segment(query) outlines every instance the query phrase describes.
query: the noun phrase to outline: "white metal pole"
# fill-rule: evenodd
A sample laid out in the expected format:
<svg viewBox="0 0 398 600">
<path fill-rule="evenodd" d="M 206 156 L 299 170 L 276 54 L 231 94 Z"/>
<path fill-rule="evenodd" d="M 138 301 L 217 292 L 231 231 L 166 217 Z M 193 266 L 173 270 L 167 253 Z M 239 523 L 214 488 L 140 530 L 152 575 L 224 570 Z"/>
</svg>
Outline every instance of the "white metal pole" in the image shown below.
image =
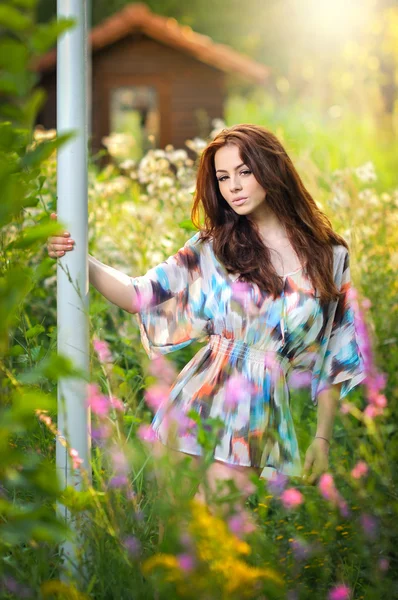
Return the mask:
<svg viewBox="0 0 398 600">
<path fill-rule="evenodd" d="M 75 19 L 76 25 L 59 38 L 57 50 L 57 134 L 73 131 L 75 136 L 59 150 L 57 161 L 57 208 L 58 220 L 64 224 L 76 243 L 73 252 L 68 252 L 59 260 L 57 274 L 58 352 L 70 358 L 74 364 L 88 374 L 89 370 L 88 301 L 89 286 L 88 277 L 88 259 L 87 148 L 86 71 L 87 49 L 87 35 L 85 23 L 86 9 L 86 0 L 57 0 L 57 16 Z M 60 378 L 58 382 L 58 429 L 83 461 L 82 466 L 90 476 L 90 415 L 86 405 L 87 384 L 81 379 Z M 57 439 L 56 454 L 57 469 L 63 486 L 72 486 L 81 490 L 82 480 L 77 471 L 73 470 L 70 458 L 64 446 Z M 64 544 L 64 550 L 73 562 L 76 554 L 76 543 Z M 70 516 L 65 510 L 64 517 L 70 521 Z"/>
<path fill-rule="evenodd" d="M 92 0 L 86 0 L 86 29 L 87 33 L 86 38 L 87 42 L 86 51 L 87 55 L 86 68 L 86 75 L 87 85 L 86 89 L 87 95 L 86 99 L 87 115 L 87 134 L 89 146 L 91 148 L 92 128 L 92 57 L 92 51 L 90 39 L 90 35 L 92 27 Z"/>
</svg>

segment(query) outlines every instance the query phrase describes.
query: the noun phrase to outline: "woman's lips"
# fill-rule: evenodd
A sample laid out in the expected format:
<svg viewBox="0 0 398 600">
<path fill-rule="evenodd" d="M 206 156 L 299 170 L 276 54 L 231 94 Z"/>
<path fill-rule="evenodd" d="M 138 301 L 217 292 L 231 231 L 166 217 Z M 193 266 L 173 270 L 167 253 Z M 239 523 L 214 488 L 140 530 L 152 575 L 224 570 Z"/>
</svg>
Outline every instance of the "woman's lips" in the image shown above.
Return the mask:
<svg viewBox="0 0 398 600">
<path fill-rule="evenodd" d="M 239 205 L 237 206 L 241 205 L 246 202 L 247 198 L 246 196 L 245 198 L 235 199 L 237 200 L 232 200 L 232 201 L 234 205 Z"/>
</svg>

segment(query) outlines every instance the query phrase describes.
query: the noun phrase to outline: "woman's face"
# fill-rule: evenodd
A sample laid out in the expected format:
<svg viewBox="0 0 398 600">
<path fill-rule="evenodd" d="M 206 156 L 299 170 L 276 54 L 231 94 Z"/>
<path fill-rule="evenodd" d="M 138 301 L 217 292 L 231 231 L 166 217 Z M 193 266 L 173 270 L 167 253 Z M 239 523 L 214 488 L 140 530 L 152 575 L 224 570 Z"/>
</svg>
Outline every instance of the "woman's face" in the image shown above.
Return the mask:
<svg viewBox="0 0 398 600">
<path fill-rule="evenodd" d="M 232 209 L 239 215 L 249 215 L 265 207 L 266 192 L 257 181 L 248 166 L 244 164 L 240 156 L 238 146 L 234 144 L 228 144 L 217 150 L 215 154 L 215 167 L 220 193 Z"/>
</svg>

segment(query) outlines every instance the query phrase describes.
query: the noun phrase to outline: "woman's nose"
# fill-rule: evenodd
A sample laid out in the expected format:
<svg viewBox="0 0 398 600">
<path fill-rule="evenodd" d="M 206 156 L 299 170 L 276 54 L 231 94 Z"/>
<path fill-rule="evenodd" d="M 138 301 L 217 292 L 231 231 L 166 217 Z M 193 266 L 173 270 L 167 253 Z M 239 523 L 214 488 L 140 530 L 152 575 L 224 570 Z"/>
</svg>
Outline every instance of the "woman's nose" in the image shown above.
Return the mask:
<svg viewBox="0 0 398 600">
<path fill-rule="evenodd" d="M 231 182 L 230 188 L 231 192 L 236 191 L 242 189 L 242 186 L 239 179 L 237 178 L 231 178 L 230 182 Z"/>
</svg>

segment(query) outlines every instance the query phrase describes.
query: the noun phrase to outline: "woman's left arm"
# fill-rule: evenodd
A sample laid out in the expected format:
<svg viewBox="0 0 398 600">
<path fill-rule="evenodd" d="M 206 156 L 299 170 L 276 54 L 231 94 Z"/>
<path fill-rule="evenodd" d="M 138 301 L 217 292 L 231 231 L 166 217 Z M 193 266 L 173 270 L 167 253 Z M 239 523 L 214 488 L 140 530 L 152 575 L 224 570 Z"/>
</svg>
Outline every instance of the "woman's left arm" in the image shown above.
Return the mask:
<svg viewBox="0 0 398 600">
<path fill-rule="evenodd" d="M 307 483 L 312 484 L 316 483 L 321 474 L 328 470 L 329 462 L 328 457 L 336 413 L 340 395 L 341 383 L 333 385 L 319 393 L 318 397 L 317 420 L 317 427 L 315 436 L 306 453 L 303 471 L 303 478 Z"/>
</svg>

